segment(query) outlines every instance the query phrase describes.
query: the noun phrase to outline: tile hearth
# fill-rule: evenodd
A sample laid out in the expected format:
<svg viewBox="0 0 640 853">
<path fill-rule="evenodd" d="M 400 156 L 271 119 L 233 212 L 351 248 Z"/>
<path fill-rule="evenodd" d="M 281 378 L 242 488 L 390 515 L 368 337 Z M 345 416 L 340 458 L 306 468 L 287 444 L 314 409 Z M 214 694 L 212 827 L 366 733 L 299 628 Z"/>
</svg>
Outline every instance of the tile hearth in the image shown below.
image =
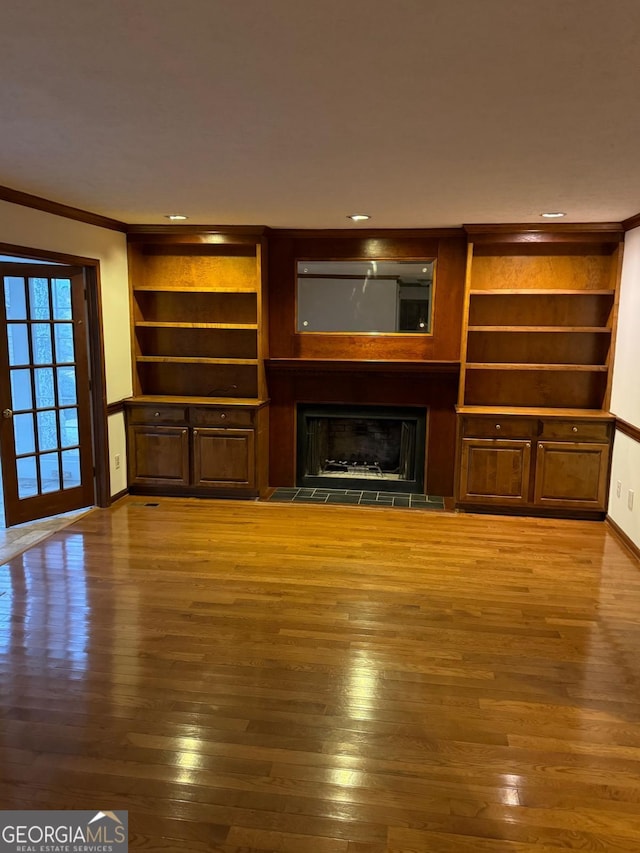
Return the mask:
<svg viewBox="0 0 640 853">
<path fill-rule="evenodd" d="M 292 488 L 277 488 L 268 499 L 270 501 L 333 504 L 347 504 L 386 507 L 398 507 L 416 509 L 444 511 L 444 502 L 443 497 L 384 491 L 349 490 L 312 488 Z"/>
</svg>

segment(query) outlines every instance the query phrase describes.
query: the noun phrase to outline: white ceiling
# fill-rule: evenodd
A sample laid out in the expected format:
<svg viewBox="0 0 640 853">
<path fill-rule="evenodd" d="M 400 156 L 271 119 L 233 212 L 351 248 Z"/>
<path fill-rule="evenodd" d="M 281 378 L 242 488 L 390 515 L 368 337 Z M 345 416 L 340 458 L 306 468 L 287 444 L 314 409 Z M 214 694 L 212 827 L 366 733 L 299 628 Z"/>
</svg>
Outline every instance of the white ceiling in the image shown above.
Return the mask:
<svg viewBox="0 0 640 853">
<path fill-rule="evenodd" d="M 566 210 L 566 221 L 617 221 L 640 212 L 640 0 L 196 0 L 3 0 L 0 30 L 0 184 L 131 223 L 166 223 L 163 213 L 187 213 L 192 223 L 249 224 L 299 228 L 434 227 L 486 222 L 537 222 L 543 210 Z M 371 213 L 371 222 L 352 226 L 344 217 L 351 212 Z"/>
</svg>

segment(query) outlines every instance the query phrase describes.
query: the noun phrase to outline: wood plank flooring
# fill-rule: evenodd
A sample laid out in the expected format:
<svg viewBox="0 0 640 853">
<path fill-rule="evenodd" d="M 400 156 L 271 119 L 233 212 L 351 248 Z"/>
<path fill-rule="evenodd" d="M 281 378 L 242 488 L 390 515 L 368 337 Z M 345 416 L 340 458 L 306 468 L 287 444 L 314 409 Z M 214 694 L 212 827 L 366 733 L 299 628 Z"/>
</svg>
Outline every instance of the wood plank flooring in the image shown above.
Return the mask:
<svg viewBox="0 0 640 853">
<path fill-rule="evenodd" d="M 471 516 L 354 507 L 162 499 L 152 508 L 138 497 L 90 514 L 0 568 L 0 808 L 129 810 L 130 850 L 235 853 L 540 853 L 571 850 L 628 853 L 640 850 L 640 566 L 601 523 Z"/>
</svg>

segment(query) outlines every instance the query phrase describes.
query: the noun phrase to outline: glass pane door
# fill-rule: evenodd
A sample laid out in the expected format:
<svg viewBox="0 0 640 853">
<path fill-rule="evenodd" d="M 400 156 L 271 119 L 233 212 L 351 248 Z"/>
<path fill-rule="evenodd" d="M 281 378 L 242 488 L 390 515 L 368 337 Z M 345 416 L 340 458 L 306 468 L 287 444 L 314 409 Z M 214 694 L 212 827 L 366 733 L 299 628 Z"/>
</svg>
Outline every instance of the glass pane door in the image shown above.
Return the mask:
<svg viewBox="0 0 640 853">
<path fill-rule="evenodd" d="M 7 381 L 2 383 L 2 425 L 1 440 L 7 525 L 92 504 L 94 499 L 86 329 L 83 272 L 78 268 L 0 264 L 3 286 L 3 333 L 0 337 L 0 372 Z"/>
</svg>

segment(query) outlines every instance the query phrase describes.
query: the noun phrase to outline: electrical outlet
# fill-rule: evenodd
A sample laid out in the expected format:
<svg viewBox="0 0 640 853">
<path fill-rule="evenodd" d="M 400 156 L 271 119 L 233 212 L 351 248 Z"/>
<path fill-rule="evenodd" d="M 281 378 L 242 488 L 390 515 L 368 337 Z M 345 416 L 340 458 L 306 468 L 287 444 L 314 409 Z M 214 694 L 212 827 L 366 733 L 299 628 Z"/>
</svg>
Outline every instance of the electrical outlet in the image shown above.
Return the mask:
<svg viewBox="0 0 640 853">
<path fill-rule="evenodd" d="M 628 509 L 631 510 L 633 509 L 634 497 L 634 491 L 629 489 L 628 494 Z"/>
<path fill-rule="evenodd" d="M 616 483 L 616 497 L 620 499 L 621 493 L 621 482 L 619 479 Z"/>
<path fill-rule="evenodd" d="M 121 457 L 119 453 L 114 454 L 114 466 L 117 471 L 120 467 L 121 461 Z"/>
</svg>

